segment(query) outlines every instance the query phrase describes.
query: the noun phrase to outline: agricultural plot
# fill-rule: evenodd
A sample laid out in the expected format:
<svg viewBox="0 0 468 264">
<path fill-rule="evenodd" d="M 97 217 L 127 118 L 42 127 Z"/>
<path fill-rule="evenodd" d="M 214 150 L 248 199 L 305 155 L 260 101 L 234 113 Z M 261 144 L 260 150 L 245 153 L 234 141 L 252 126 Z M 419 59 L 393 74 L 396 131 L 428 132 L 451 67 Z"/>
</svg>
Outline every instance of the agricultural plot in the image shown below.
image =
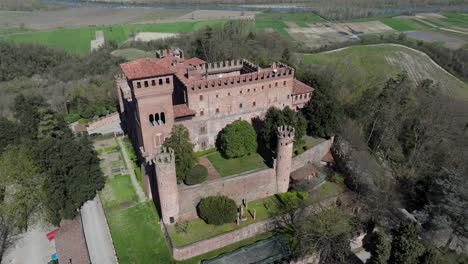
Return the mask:
<svg viewBox="0 0 468 264">
<path fill-rule="evenodd" d="M 147 52 L 142 50 L 131 48 L 127 49 L 124 49 L 116 50 L 111 53 L 114 56 L 121 57 L 128 61 L 134 60 L 147 57 L 152 57 L 155 55 L 151 52 Z"/>
<path fill-rule="evenodd" d="M 408 37 L 429 42 L 435 43 L 439 43 L 443 46 L 453 49 L 457 49 L 462 47 L 468 44 L 468 32 L 465 40 L 463 37 L 452 36 L 451 32 L 439 32 L 431 30 L 420 30 L 418 31 L 411 31 L 406 33 Z"/>
<path fill-rule="evenodd" d="M 318 72 L 332 68 L 336 70 L 340 77 L 334 80 L 339 88 L 338 93 L 338 97 L 345 102 L 355 101 L 366 89 L 380 87 L 385 80 L 402 72 L 406 72 L 412 80 L 417 81 L 428 78 L 433 80 L 441 84 L 440 89 L 448 95 L 460 98 L 464 98 L 468 99 L 468 85 L 447 72 L 433 61 L 424 53 L 402 46 L 382 44 L 383 45 L 354 46 L 334 51 L 308 55 L 306 54 L 301 55 L 304 62 L 314 65 Z"/>
</svg>

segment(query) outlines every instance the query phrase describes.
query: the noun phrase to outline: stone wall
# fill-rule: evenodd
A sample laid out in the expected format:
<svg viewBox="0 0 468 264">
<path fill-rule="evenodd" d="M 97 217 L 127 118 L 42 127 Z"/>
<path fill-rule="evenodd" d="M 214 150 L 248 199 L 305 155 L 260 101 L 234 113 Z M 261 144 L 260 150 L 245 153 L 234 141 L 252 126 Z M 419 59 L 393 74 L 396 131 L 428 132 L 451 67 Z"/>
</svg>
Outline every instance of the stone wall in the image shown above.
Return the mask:
<svg viewBox="0 0 468 264">
<path fill-rule="evenodd" d="M 172 246 L 172 242 L 169 240 L 171 246 L 173 257 L 177 260 L 183 260 L 191 258 L 223 247 L 232 244 L 275 229 L 279 216 L 251 224 L 244 227 L 203 240 L 181 247 L 176 247 Z M 323 209 L 336 204 L 337 197 L 332 197 L 305 208 L 307 213 L 316 213 Z M 167 231 L 163 225 L 163 229 L 168 239 Z"/>
<path fill-rule="evenodd" d="M 120 119 L 119 113 L 115 112 L 100 118 L 87 124 L 86 125 L 86 129 L 88 132 L 110 124 L 111 123 L 112 123 L 115 121 L 119 121 Z"/>
<path fill-rule="evenodd" d="M 179 219 L 188 219 L 197 217 L 196 207 L 201 198 L 214 195 L 222 194 L 234 199 L 239 205 L 243 199 L 250 201 L 254 200 L 275 194 L 277 191 L 275 169 L 268 168 L 248 174 L 237 176 L 233 176 L 192 186 L 179 185 L 180 214 Z"/>
<path fill-rule="evenodd" d="M 292 171 L 293 171 L 305 165 L 310 162 L 320 162 L 323 157 L 329 152 L 334 139 L 332 138 L 328 140 L 326 140 L 306 151 L 300 155 L 297 156 L 293 158 L 292 163 Z"/>
</svg>

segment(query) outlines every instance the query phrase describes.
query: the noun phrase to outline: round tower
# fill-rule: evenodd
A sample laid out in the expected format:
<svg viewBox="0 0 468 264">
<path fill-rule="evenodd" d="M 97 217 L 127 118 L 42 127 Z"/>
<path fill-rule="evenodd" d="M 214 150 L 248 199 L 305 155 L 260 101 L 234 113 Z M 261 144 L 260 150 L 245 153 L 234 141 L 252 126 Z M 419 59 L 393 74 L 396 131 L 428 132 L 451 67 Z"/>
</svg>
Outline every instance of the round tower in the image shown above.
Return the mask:
<svg viewBox="0 0 468 264">
<path fill-rule="evenodd" d="M 278 139 L 277 146 L 276 169 L 276 173 L 277 189 L 278 193 L 288 192 L 291 170 L 292 158 L 293 150 L 294 132 L 294 128 L 290 126 L 279 126 L 277 135 Z"/>
<path fill-rule="evenodd" d="M 170 148 L 161 147 L 157 149 L 153 159 L 155 169 L 161 212 L 163 222 L 167 224 L 173 224 L 177 222 L 179 211 L 179 202 L 177 181 L 176 174 L 175 159 L 174 150 Z"/>
</svg>

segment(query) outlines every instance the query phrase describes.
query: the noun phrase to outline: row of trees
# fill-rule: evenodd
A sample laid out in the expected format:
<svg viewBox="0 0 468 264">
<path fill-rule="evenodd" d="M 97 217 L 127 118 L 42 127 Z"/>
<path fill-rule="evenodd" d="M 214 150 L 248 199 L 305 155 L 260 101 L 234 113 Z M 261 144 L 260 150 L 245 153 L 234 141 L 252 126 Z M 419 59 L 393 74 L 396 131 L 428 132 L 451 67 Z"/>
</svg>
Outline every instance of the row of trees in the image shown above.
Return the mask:
<svg viewBox="0 0 468 264">
<path fill-rule="evenodd" d="M 72 219 L 84 202 L 94 197 L 97 191 L 104 187 L 104 178 L 99 165 L 99 160 L 91 142 L 85 137 L 74 137 L 69 130 L 61 116 L 51 110 L 41 97 L 30 97 L 18 96 L 14 104 L 14 113 L 15 121 L 11 121 L 4 118 L 0 118 L 0 184 L 0 242 L 0 258 L 7 248 L 13 244 L 15 236 L 27 229 L 30 222 L 43 218 L 57 226 L 62 218 Z"/>
</svg>

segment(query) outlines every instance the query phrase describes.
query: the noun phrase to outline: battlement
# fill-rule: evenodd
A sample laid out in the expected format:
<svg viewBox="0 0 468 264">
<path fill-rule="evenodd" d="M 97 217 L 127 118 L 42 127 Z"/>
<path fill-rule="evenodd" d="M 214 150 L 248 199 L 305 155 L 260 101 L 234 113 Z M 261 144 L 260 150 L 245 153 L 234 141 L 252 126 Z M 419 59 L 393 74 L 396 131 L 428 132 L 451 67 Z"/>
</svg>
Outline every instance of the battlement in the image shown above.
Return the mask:
<svg viewBox="0 0 468 264">
<path fill-rule="evenodd" d="M 265 81 L 287 77 L 294 75 L 294 70 L 289 67 L 281 67 L 279 68 L 269 69 L 265 69 L 261 71 L 234 76 L 227 77 L 208 80 L 202 80 L 196 81 L 189 85 L 187 89 L 192 91 L 201 90 L 199 91 L 210 89 L 210 90 L 217 89 L 229 88 L 235 86 L 248 83 L 256 82 L 260 83 Z"/>
<path fill-rule="evenodd" d="M 155 52 L 156 58 L 164 58 L 170 56 L 181 59 L 185 58 L 182 50 L 178 48 L 168 48 L 166 49 L 156 50 Z"/>
<path fill-rule="evenodd" d="M 115 81 L 119 83 L 122 82 L 127 82 L 127 79 L 125 75 L 123 74 L 118 74 L 114 76 Z"/>
<path fill-rule="evenodd" d="M 293 127 L 286 125 L 278 127 L 278 132 L 277 134 L 278 138 L 283 139 L 294 139 L 295 134 L 295 130 Z"/>
<path fill-rule="evenodd" d="M 175 154 L 173 148 L 161 147 L 157 149 L 156 150 L 156 151 L 153 158 L 155 164 L 170 164 L 175 162 Z"/>
</svg>

